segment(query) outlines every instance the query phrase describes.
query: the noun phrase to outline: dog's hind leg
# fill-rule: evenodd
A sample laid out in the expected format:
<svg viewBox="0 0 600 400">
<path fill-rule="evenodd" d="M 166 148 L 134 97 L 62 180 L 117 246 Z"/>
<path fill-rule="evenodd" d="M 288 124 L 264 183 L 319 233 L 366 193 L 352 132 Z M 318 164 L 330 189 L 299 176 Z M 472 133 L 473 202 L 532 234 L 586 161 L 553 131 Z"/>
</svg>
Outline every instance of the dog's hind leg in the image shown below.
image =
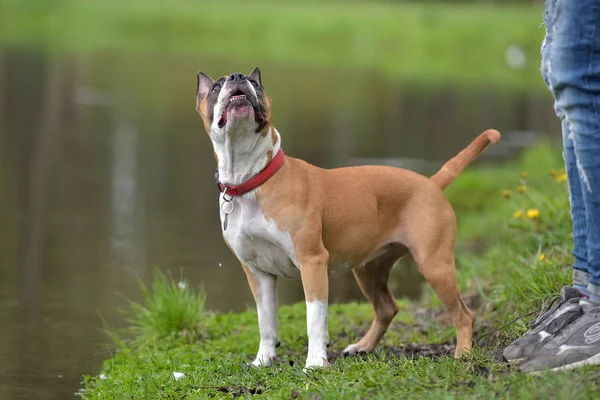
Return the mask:
<svg viewBox="0 0 600 400">
<path fill-rule="evenodd" d="M 395 246 L 386 252 L 353 271 L 358 284 L 364 294 L 373 306 L 375 316 L 370 328 L 363 338 L 356 343 L 350 345 L 343 350 L 342 354 L 347 355 L 352 355 L 362 352 L 370 352 L 374 350 L 377 344 L 388 328 L 394 317 L 398 311 L 398 306 L 388 286 L 388 281 L 391 269 L 396 261 L 409 251 L 403 246 Z"/>
<path fill-rule="evenodd" d="M 412 254 L 419 266 L 419 270 L 431 286 L 450 314 L 457 333 L 457 345 L 455 353 L 455 357 L 466 351 L 470 351 L 472 344 L 472 338 L 475 319 L 474 313 L 466 306 L 461 297 L 456 278 L 456 271 L 454 259 L 455 221 L 453 213 L 444 215 L 440 214 L 439 218 L 431 219 L 438 221 L 435 228 L 425 226 L 421 232 L 415 232 L 415 243 L 411 248 Z M 446 223 L 440 223 L 444 218 L 450 216 Z M 427 231 L 427 234 L 419 234 Z"/>
<path fill-rule="evenodd" d="M 450 314 L 457 333 L 457 344 L 455 353 L 455 357 L 466 351 L 470 351 L 472 344 L 473 327 L 475 320 L 474 313 L 466 306 L 461 297 L 456 281 L 456 275 L 454 262 L 447 262 L 439 260 L 435 258 L 429 258 L 420 265 L 420 271 L 435 291 L 438 297 L 443 303 Z"/>
</svg>

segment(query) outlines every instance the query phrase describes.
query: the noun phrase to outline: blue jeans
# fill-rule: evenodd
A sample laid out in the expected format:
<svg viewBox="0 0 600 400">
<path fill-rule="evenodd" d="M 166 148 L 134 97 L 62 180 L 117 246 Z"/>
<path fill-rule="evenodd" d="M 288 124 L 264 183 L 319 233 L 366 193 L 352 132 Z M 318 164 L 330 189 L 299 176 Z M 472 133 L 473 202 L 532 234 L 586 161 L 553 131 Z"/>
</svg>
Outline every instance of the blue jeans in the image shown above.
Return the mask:
<svg viewBox="0 0 600 400">
<path fill-rule="evenodd" d="M 555 110 L 562 123 L 565 168 L 568 176 L 573 229 L 575 269 L 589 274 L 590 287 L 595 289 L 600 288 L 600 0 L 546 0 L 545 20 L 546 28 L 546 36 L 542 48 L 542 74 L 545 82 L 555 99 Z"/>
</svg>

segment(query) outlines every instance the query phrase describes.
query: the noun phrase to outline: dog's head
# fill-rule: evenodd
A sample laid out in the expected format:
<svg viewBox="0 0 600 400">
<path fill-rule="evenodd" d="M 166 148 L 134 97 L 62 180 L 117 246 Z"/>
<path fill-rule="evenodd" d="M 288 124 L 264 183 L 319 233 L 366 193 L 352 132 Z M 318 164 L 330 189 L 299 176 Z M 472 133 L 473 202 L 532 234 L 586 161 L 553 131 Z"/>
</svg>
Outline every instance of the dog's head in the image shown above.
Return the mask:
<svg viewBox="0 0 600 400">
<path fill-rule="evenodd" d="M 246 131 L 251 130 L 256 133 L 265 133 L 271 123 L 271 101 L 265 92 L 262 85 L 260 71 L 257 66 L 249 75 L 238 73 L 233 73 L 228 76 L 224 76 L 214 80 L 201 71 L 198 75 L 196 105 L 196 109 L 203 119 L 207 133 L 212 136 L 221 137 L 231 131 L 236 130 L 241 127 Z"/>
</svg>

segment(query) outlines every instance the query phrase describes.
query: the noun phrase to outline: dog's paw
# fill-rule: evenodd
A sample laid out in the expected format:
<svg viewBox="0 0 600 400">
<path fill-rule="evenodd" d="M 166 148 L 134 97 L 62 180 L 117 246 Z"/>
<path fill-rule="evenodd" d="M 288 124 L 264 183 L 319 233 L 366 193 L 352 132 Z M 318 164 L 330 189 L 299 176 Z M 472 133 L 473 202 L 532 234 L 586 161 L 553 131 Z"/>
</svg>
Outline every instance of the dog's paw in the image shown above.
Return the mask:
<svg viewBox="0 0 600 400">
<path fill-rule="evenodd" d="M 355 343 L 348 346 L 343 350 L 342 350 L 341 354 L 345 357 L 354 356 L 354 355 L 367 353 L 368 351 L 360 347 L 359 345 Z"/>
<path fill-rule="evenodd" d="M 275 358 L 275 355 L 259 354 L 256 358 L 251 364 L 256 367 L 267 367 L 271 366 Z"/>
<path fill-rule="evenodd" d="M 303 370 L 305 372 L 308 370 L 318 368 L 327 367 L 331 368 L 331 364 L 328 361 L 326 355 L 321 355 L 323 356 L 317 356 L 311 357 L 310 355 L 307 359 L 305 366 Z"/>
</svg>

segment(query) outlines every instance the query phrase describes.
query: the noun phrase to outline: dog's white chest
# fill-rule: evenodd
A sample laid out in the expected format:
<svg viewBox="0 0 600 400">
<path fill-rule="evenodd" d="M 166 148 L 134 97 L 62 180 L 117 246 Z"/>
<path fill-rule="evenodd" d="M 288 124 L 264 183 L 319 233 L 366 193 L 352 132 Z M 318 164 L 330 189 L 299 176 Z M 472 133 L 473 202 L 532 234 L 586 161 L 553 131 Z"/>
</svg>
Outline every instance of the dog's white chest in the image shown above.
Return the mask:
<svg viewBox="0 0 600 400">
<path fill-rule="evenodd" d="M 224 236 L 236 256 L 249 268 L 285 278 L 300 278 L 300 273 L 292 241 L 289 233 L 280 230 L 274 220 L 267 220 L 255 200 L 254 195 L 250 193 L 244 196 L 236 197 L 232 199 L 235 205 L 235 209 L 227 218 L 227 225 Z M 225 215 L 221 209 L 220 213 L 222 228 Z M 222 204 L 223 199 L 221 194 L 218 204 Z"/>
</svg>

